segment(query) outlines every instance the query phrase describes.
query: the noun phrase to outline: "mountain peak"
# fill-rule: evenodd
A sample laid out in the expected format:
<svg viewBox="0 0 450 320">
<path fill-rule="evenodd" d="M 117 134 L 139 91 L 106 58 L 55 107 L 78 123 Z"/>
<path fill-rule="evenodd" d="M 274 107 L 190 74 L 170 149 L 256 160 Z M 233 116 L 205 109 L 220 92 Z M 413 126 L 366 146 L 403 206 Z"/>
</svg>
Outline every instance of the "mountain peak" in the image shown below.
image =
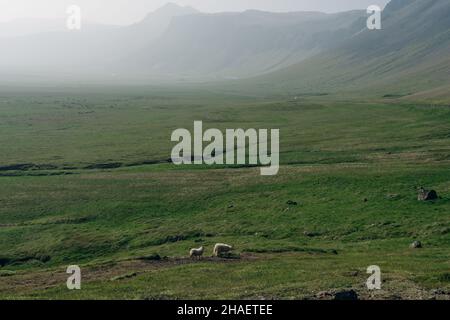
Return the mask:
<svg viewBox="0 0 450 320">
<path fill-rule="evenodd" d="M 157 14 L 162 14 L 172 16 L 183 15 L 197 13 L 199 12 L 195 9 L 189 6 L 181 6 L 177 4 L 172 2 L 169 2 L 152 13 Z"/>
<path fill-rule="evenodd" d="M 189 15 L 199 13 L 196 9 L 188 6 L 180 6 L 175 3 L 169 2 L 163 6 L 153 12 L 149 13 L 139 24 L 150 24 L 154 27 L 160 29 L 165 29 L 172 18 L 180 16 Z"/>
</svg>

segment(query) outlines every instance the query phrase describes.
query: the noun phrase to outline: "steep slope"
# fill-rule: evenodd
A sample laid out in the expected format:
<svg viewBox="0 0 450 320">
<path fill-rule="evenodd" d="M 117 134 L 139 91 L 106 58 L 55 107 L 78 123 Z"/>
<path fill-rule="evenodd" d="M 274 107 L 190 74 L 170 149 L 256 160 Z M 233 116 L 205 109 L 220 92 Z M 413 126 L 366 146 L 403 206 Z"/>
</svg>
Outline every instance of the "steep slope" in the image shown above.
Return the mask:
<svg viewBox="0 0 450 320">
<path fill-rule="evenodd" d="M 313 12 L 289 13 L 270 13 L 252 10 L 240 13 L 200 14 L 175 18 L 169 28 L 157 42 L 145 48 L 133 56 L 127 58 L 133 64 L 121 63 L 130 70 L 144 74 L 158 74 L 171 75 L 175 77 L 194 77 L 203 78 L 242 77 L 265 73 L 293 64 L 335 45 L 351 37 L 359 29 L 355 28 L 364 15 L 360 10 L 337 14 L 328 14 Z"/>
<path fill-rule="evenodd" d="M 342 44 L 325 53 L 320 54 L 299 64 L 247 82 L 245 83 L 254 89 L 263 90 L 271 89 L 275 92 L 303 93 L 332 92 L 347 90 L 359 91 L 363 90 L 389 94 L 405 95 L 441 86 L 446 83 L 450 83 L 450 0 L 392 0 L 385 9 L 382 15 L 382 30 L 371 31 L 365 28 L 365 23 L 361 27 L 361 32 Z"/>
</svg>

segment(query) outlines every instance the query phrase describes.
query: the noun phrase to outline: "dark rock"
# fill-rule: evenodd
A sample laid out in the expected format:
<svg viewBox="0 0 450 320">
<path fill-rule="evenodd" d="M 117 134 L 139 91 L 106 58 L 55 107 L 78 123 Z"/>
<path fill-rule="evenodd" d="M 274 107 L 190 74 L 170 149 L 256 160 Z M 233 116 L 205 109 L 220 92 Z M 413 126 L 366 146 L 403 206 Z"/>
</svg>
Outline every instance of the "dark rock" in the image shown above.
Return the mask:
<svg viewBox="0 0 450 320">
<path fill-rule="evenodd" d="M 358 294 L 353 290 L 346 290 L 342 291 L 335 293 L 334 298 L 334 300 L 358 300 Z"/>
<path fill-rule="evenodd" d="M 428 201 L 437 200 L 438 198 L 437 192 L 434 190 L 427 190 L 423 188 L 420 188 L 418 192 L 418 200 L 421 201 Z"/>
<path fill-rule="evenodd" d="M 418 248 L 422 248 L 422 243 L 419 241 L 414 241 L 410 246 L 410 248 L 416 249 Z"/>
<path fill-rule="evenodd" d="M 318 293 L 317 292 L 316 297 L 319 299 L 330 299 L 333 295 L 333 293 L 331 292 L 326 291 L 322 291 Z"/>
<path fill-rule="evenodd" d="M 447 293 L 447 292 L 441 289 L 435 289 L 430 292 L 434 295 L 446 295 Z"/>
<path fill-rule="evenodd" d="M 290 200 L 289 201 L 288 200 L 286 204 L 289 205 L 296 206 L 299 204 L 297 202 Z"/>
</svg>

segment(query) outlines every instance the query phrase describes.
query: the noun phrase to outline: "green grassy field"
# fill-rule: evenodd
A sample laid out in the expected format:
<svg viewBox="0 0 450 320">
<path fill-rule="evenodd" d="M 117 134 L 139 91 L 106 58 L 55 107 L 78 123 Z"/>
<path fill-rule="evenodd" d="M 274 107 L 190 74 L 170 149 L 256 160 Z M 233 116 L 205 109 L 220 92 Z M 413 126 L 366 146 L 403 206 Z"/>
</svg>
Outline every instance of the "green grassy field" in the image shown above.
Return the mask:
<svg viewBox="0 0 450 320">
<path fill-rule="evenodd" d="M 449 107 L 391 99 L 372 101 L 333 101 L 328 96 L 268 99 L 186 91 L 174 92 L 153 89 L 146 92 L 60 93 L 0 94 L 0 298 L 126 299 L 231 298 L 299 299 L 316 298 L 319 292 L 354 288 L 362 298 L 450 299 L 450 111 Z M 167 162 L 174 144 L 170 142 L 171 131 L 183 127 L 192 130 L 194 120 L 203 120 L 205 128 L 280 128 L 281 167 L 278 176 L 261 177 L 258 168 L 240 167 L 175 166 Z M 187 258 L 190 247 L 205 246 L 209 257 L 216 242 L 232 243 L 242 258 L 192 261 Z M 384 289 L 375 292 L 365 289 L 366 268 L 371 265 L 381 266 Z M 67 265 L 80 264 L 83 277 L 82 290 L 70 291 L 65 287 Z M 435 189 L 441 198 L 432 202 L 418 202 L 416 189 L 421 186 Z M 408 248 L 415 239 L 423 242 L 423 249 Z M 298 205 L 287 205 L 288 200 L 295 201 Z"/>
</svg>

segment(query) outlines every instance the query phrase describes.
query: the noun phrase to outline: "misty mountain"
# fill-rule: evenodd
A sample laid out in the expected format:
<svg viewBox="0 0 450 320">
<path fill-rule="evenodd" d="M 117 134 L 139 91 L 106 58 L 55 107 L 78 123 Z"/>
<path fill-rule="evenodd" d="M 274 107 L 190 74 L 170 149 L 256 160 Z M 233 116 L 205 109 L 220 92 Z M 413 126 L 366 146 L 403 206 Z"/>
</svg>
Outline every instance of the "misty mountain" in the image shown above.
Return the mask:
<svg viewBox="0 0 450 320">
<path fill-rule="evenodd" d="M 1 80 L 13 78 L 44 77 L 56 79 L 89 80 L 105 83 L 109 81 L 145 84 L 166 81 L 203 81 L 233 79 L 239 80 L 224 83 L 227 87 L 266 93 L 279 92 L 292 94 L 325 93 L 349 90 L 364 92 L 373 91 L 403 95 L 424 91 L 443 93 L 450 85 L 450 0 L 392 0 L 382 13 L 382 30 L 368 30 L 366 26 L 367 12 L 355 11 L 332 14 L 313 12 L 274 13 L 253 10 L 237 13 L 204 14 L 191 8 L 169 4 L 150 14 L 140 22 L 126 27 L 107 26 L 83 27 L 80 32 L 66 31 L 47 32 L 18 37 L 0 38 L 0 68 Z"/>
<path fill-rule="evenodd" d="M 123 72 L 130 71 L 145 74 L 155 74 L 203 78 L 208 77 L 239 78 L 269 72 L 293 64 L 333 46 L 351 37 L 361 29 L 361 20 L 366 14 L 360 11 L 354 11 L 337 14 L 327 14 L 315 12 L 283 13 L 271 13 L 253 10 L 239 13 L 199 14 L 174 18 L 166 32 L 155 42 L 123 60 L 120 64 L 126 68 Z"/>
<path fill-rule="evenodd" d="M 34 34 L 18 37 L 0 38 L 0 70 L 7 74 L 28 74 L 48 76 L 72 75 L 79 77 L 96 75 L 100 77 L 109 76 L 113 70 L 108 68 L 121 58 L 130 54 L 149 44 L 161 35 L 167 28 L 173 17 L 196 13 L 197 11 L 189 7 L 182 7 L 172 4 L 168 4 L 154 12 L 149 14 L 140 22 L 130 26 L 122 27 L 92 24 L 83 22 L 81 30 L 73 31 L 66 29 L 66 21 L 51 21 L 49 27 L 45 24 L 35 30 Z M 54 29 L 46 31 L 46 27 Z"/>
<path fill-rule="evenodd" d="M 366 92 L 377 90 L 381 92 L 405 95 L 450 84 L 450 0 L 392 0 L 382 13 L 382 30 L 370 30 L 366 29 L 331 50 L 317 55 L 300 63 L 256 79 L 252 79 L 251 86 L 255 86 L 262 90 L 269 89 L 293 93 L 312 92 L 332 92 L 344 90 L 357 90 L 366 89 Z"/>
<path fill-rule="evenodd" d="M 0 69 L 7 73 L 62 74 L 75 74 L 75 77 L 109 77 L 113 75 L 122 78 L 211 79 L 247 77 L 269 72 L 293 64 L 333 46 L 353 36 L 359 29 L 365 12 L 355 11 L 337 14 L 327 14 L 315 12 L 285 13 L 272 13 L 257 11 L 248 11 L 241 13 L 202 14 L 191 8 L 168 4 L 146 17 L 143 21 L 127 27 L 104 26 L 100 29 L 84 28 L 80 31 L 70 31 L 50 32 L 9 39 L 0 39 Z"/>
</svg>

